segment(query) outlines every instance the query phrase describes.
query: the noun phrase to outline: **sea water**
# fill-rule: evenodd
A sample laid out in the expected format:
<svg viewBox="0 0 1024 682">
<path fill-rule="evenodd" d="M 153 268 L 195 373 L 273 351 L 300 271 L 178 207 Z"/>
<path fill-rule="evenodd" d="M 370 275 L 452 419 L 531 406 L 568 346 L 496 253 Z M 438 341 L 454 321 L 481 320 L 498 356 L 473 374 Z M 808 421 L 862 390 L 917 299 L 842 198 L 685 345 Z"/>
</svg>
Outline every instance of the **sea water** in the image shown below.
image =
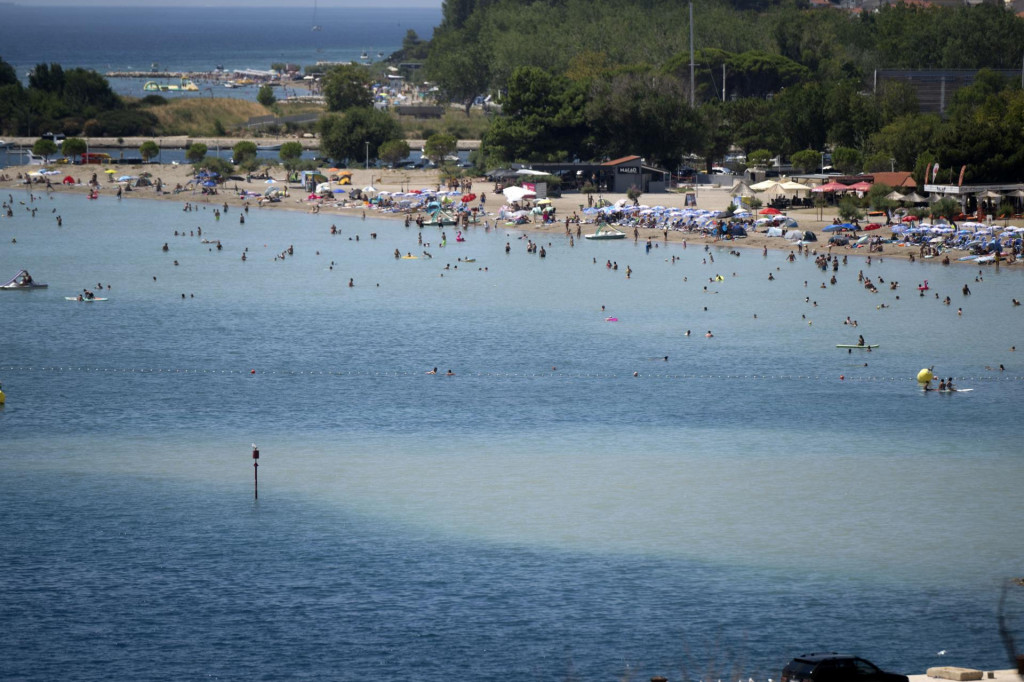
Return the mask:
<svg viewBox="0 0 1024 682">
<path fill-rule="evenodd" d="M 242 8 L 133 6 L 129 7 L 105 7 L 85 6 L 37 7 L 13 4 L 0 6 L 0 55 L 22 77 L 39 63 L 59 63 L 65 68 L 82 67 L 104 73 L 110 71 L 150 71 L 154 63 L 160 71 L 212 72 L 219 65 L 226 70 L 245 69 L 267 70 L 275 62 L 293 63 L 305 67 L 321 61 L 334 62 L 360 61 L 363 54 L 376 62 L 381 51 L 386 56 L 399 49 L 408 29 L 414 30 L 421 39 L 429 39 L 441 18 L 440 8 L 317 8 L 313 3 L 289 3 L 287 7 Z M 127 94 L 141 96 L 140 83 L 129 83 Z M 218 96 L 238 96 L 221 87 Z M 113 79 L 112 86 L 120 89 L 121 79 Z M 322 29 L 313 32 L 314 23 Z"/>
<path fill-rule="evenodd" d="M 389 220 L 251 208 L 242 226 L 236 206 L 215 220 L 213 203 L 185 213 L 181 203 L 14 194 L 15 216 L 0 220 L 0 276 L 26 267 L 48 290 L 0 292 L 0 377 L 9 400 L 0 413 L 0 559 L 4 676 L 19 679 L 280 679 L 604 679 L 776 677 L 791 656 L 810 650 L 849 650 L 900 672 L 917 673 L 934 664 L 1007 667 L 996 625 L 996 607 L 1007 578 L 1020 575 L 1020 356 L 1024 275 L 1016 268 L 977 267 L 849 256 L 833 287 L 808 258 L 723 245 L 602 242 L 474 226 L 458 244 L 455 228 L 421 230 Z M 972 392 L 921 393 L 913 377 L 928 365 Z M 100 283 L 107 301 L 87 304 L 64 300 Z M 252 442 L 260 448 L 259 501 L 253 501 Z M 875 351 L 835 349 L 862 334 Z M 873 295 L 857 281 L 858 270 L 882 283 Z M 1013 590 L 1006 606 L 1013 624 L 1023 605 Z M 545 245 L 546 258 L 525 252 L 529 238 Z"/>
</svg>

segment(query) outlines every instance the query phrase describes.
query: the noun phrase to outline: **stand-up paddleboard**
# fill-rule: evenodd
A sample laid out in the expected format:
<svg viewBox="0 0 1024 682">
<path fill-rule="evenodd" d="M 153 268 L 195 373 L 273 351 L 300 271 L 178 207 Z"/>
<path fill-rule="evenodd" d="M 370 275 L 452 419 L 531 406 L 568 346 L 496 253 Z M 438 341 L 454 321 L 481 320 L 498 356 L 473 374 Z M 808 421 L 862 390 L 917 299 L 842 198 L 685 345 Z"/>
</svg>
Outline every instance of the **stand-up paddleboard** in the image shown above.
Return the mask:
<svg viewBox="0 0 1024 682">
<path fill-rule="evenodd" d="M 872 349 L 880 347 L 877 344 L 873 345 L 867 345 L 845 344 L 838 344 L 834 347 L 838 348 L 857 349 Z"/>
<path fill-rule="evenodd" d="M 109 299 L 104 297 L 87 298 L 69 297 L 65 297 L 65 301 L 80 302 L 97 302 L 106 301 Z"/>
</svg>

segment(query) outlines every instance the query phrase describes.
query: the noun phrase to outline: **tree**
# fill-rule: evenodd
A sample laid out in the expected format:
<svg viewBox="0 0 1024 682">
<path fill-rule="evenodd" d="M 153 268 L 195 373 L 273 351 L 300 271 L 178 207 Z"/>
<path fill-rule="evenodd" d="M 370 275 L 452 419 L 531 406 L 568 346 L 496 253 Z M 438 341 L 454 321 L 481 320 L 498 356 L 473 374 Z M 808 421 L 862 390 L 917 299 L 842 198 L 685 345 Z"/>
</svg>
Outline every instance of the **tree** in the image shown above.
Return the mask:
<svg viewBox="0 0 1024 682">
<path fill-rule="evenodd" d="M 390 140 L 384 143 L 378 148 L 377 155 L 379 159 L 392 166 L 400 162 L 409 156 L 410 152 L 410 148 L 407 142 L 403 139 Z"/>
<path fill-rule="evenodd" d="M 870 207 L 877 210 L 888 210 L 896 208 L 899 203 L 886 197 L 893 191 L 893 188 L 883 183 L 876 182 L 866 194 L 866 198 Z"/>
<path fill-rule="evenodd" d="M 596 81 L 592 87 L 585 111 L 587 119 L 596 136 L 596 148 L 606 155 L 613 157 L 636 154 L 671 171 L 678 168 L 683 155 L 701 148 L 705 140 L 702 117 L 696 109 L 690 107 L 685 96 L 687 87 L 678 77 L 650 72 L 633 72 L 620 74 Z"/>
<path fill-rule="evenodd" d="M 324 74 L 322 81 L 322 91 L 329 111 L 346 111 L 353 108 L 369 107 L 373 104 L 372 94 L 370 88 L 372 81 L 369 72 L 365 67 L 355 64 L 346 64 L 333 67 Z"/>
<path fill-rule="evenodd" d="M 845 147 L 838 147 L 832 152 L 833 165 L 844 174 L 851 174 L 857 172 L 861 167 L 863 159 L 861 153 L 856 149 Z"/>
<path fill-rule="evenodd" d="M 571 151 L 580 156 L 585 154 L 585 138 L 588 131 L 585 118 L 586 92 L 588 86 L 584 83 L 570 81 L 563 77 L 551 74 L 537 67 L 521 67 L 513 72 L 506 85 L 506 93 L 502 100 L 502 114 L 494 119 L 483 140 L 485 155 L 497 162 L 520 160 L 565 160 Z"/>
<path fill-rule="evenodd" d="M 286 168 L 291 169 L 297 161 L 301 159 L 303 148 L 300 142 L 287 142 L 282 144 L 279 153 L 279 157 Z"/>
<path fill-rule="evenodd" d="M 857 219 L 861 219 L 865 216 L 857 204 L 856 199 L 847 195 L 840 199 L 838 206 L 838 214 L 841 219 L 847 222 Z"/>
<path fill-rule="evenodd" d="M 160 148 L 153 140 L 147 140 L 140 145 L 139 152 L 145 163 L 148 162 L 153 158 L 160 154 Z"/>
<path fill-rule="evenodd" d="M 49 157 L 57 153 L 57 145 L 51 140 L 41 138 L 35 142 L 32 148 L 33 154 L 44 157 L 44 159 L 48 161 Z"/>
<path fill-rule="evenodd" d="M 424 147 L 424 153 L 435 165 L 442 166 L 446 156 L 455 152 L 457 148 L 457 141 L 454 135 L 446 133 L 436 133 L 426 140 Z"/>
<path fill-rule="evenodd" d="M 962 212 L 962 208 L 959 202 L 952 197 L 944 197 L 931 205 L 931 215 L 939 217 L 943 217 L 950 220 L 954 219 Z"/>
<path fill-rule="evenodd" d="M 272 106 L 277 101 L 272 88 L 268 83 L 260 87 L 257 94 L 257 102 L 262 105 L 268 107 Z"/>
<path fill-rule="evenodd" d="M 402 131 L 396 120 L 386 112 L 367 107 L 350 109 L 343 115 L 329 115 L 321 118 L 318 124 L 321 137 L 321 151 L 329 158 L 339 161 L 347 159 L 358 159 L 364 156 L 367 143 L 376 151 L 384 142 L 402 137 Z"/>
<path fill-rule="evenodd" d="M 242 164 L 249 160 L 255 160 L 257 156 L 257 146 L 254 142 L 248 141 L 242 141 L 235 144 L 232 150 L 232 156 L 234 164 Z"/>
<path fill-rule="evenodd" d="M 206 155 L 208 150 L 207 144 L 199 143 L 193 143 L 186 151 L 186 156 L 187 160 L 193 163 L 198 163 L 202 161 Z"/>
<path fill-rule="evenodd" d="M 792 154 L 790 158 L 791 164 L 802 173 L 806 173 L 813 169 L 817 169 L 822 159 L 822 153 L 811 149 L 806 149 Z"/>
<path fill-rule="evenodd" d="M 197 170 L 203 168 L 212 172 L 218 173 L 220 182 L 222 181 L 235 170 L 232 164 L 222 158 L 213 156 L 205 156 L 200 161 L 195 164 Z"/>
<path fill-rule="evenodd" d="M 490 61 L 483 45 L 476 40 L 468 40 L 467 31 L 446 31 L 435 35 L 432 40 L 425 68 L 430 78 L 436 83 L 443 101 L 456 102 L 463 106 L 467 117 L 476 98 L 486 91 L 491 76 L 488 66 Z"/>
<path fill-rule="evenodd" d="M 76 137 L 71 137 L 65 139 L 61 146 L 61 153 L 73 163 L 77 160 L 81 160 L 81 155 L 87 152 L 88 148 L 88 144 L 84 139 Z"/>
<path fill-rule="evenodd" d="M 758 149 L 751 152 L 747 155 L 747 161 L 750 166 L 766 166 L 770 164 L 773 157 L 774 156 L 770 149 Z"/>
</svg>

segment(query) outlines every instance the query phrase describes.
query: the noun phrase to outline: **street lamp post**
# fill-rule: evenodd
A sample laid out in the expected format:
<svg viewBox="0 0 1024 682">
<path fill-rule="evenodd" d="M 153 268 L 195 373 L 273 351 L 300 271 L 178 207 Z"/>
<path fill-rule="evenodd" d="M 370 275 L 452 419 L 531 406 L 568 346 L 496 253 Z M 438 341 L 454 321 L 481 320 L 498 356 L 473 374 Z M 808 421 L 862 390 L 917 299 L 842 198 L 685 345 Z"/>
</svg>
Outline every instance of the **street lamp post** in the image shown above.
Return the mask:
<svg viewBox="0 0 1024 682">
<path fill-rule="evenodd" d="M 365 166 L 368 171 L 369 150 L 369 143 L 367 140 L 365 143 L 366 153 L 365 158 L 366 158 L 365 162 L 366 166 Z"/>
</svg>

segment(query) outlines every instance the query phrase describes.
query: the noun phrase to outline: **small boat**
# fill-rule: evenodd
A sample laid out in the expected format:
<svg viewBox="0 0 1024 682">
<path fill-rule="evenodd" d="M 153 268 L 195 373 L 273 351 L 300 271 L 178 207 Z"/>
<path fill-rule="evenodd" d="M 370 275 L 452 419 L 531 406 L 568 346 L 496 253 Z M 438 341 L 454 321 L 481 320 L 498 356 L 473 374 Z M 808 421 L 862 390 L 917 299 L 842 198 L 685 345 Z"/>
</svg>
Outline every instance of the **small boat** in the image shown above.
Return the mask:
<svg viewBox="0 0 1024 682">
<path fill-rule="evenodd" d="M 879 347 L 877 344 L 873 345 L 843 344 L 836 344 L 836 348 L 855 349 L 874 349 Z"/>
<path fill-rule="evenodd" d="M 279 151 L 283 145 L 279 144 L 272 144 L 270 145 L 257 145 L 257 151 Z"/>
<path fill-rule="evenodd" d="M 605 225 L 598 228 L 594 233 L 585 235 L 585 238 L 589 240 L 604 240 L 623 239 L 627 236 L 626 233 L 613 227 Z"/>
<path fill-rule="evenodd" d="M 37 282 L 30 276 L 27 270 L 21 270 L 10 280 L 3 284 L 0 284 L 0 289 L 13 290 L 22 290 L 43 289 L 49 286 L 45 283 Z"/>
</svg>

